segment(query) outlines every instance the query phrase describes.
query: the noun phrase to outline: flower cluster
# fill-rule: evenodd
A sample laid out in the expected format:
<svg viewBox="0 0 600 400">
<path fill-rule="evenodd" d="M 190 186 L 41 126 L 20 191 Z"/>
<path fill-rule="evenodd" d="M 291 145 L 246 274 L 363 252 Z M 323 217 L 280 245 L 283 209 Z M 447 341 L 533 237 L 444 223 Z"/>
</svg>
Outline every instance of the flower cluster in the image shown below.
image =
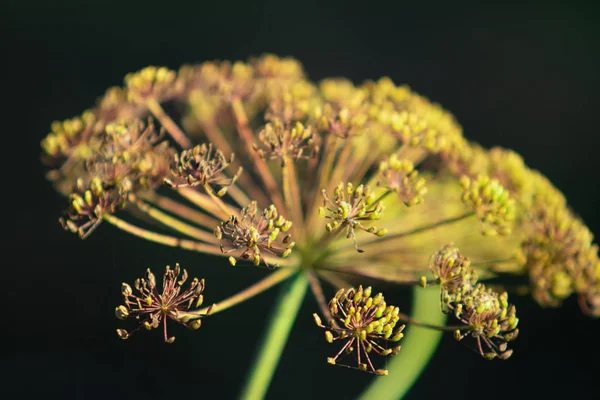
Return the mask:
<svg viewBox="0 0 600 400">
<path fill-rule="evenodd" d="M 508 342 L 516 339 L 518 332 L 517 326 L 519 322 L 514 305 L 509 305 L 507 300 L 508 296 L 506 291 L 499 295 L 490 288 L 486 288 L 484 284 L 477 284 L 473 290 L 467 293 L 460 303 L 455 305 L 454 316 L 468 327 L 467 331 L 455 330 L 455 336 L 456 340 L 462 340 L 465 336 L 469 335 L 475 339 L 477 344 L 477 349 L 482 356 L 489 360 L 496 358 L 507 359 L 512 355 L 513 351 L 507 348 Z"/>
<path fill-rule="evenodd" d="M 430 268 L 438 279 L 441 288 L 443 309 L 447 313 L 452 313 L 461 323 L 465 324 L 463 328 L 455 329 L 455 338 L 460 341 L 466 336 L 472 336 L 476 341 L 478 352 L 485 358 L 490 360 L 496 358 L 506 359 L 510 357 L 513 351 L 507 349 L 508 342 L 514 340 L 518 334 L 516 312 L 514 305 L 509 305 L 507 293 L 498 294 L 490 288 L 486 288 L 484 284 L 477 283 L 477 276 L 470 266 L 470 261 L 459 253 L 458 249 L 450 246 L 444 246 L 431 257 Z"/>
<path fill-rule="evenodd" d="M 472 180 L 465 176 L 461 177 L 461 185 L 464 189 L 463 198 L 465 205 L 474 211 L 482 224 L 482 233 L 485 235 L 495 235 L 497 234 L 506 235 L 510 233 L 510 226 L 511 222 L 514 218 L 514 200 L 510 199 L 509 194 L 500 184 L 498 180 L 492 179 L 484 175 L 480 175 L 476 180 Z"/>
<path fill-rule="evenodd" d="M 238 171 L 234 174 L 232 178 L 226 178 L 223 174 L 224 170 L 229 167 L 234 160 L 234 153 L 228 158 L 219 150 L 214 150 L 212 144 L 202 144 L 174 155 L 171 170 L 172 178 L 166 178 L 165 183 L 173 187 L 216 185 L 221 186 L 217 193 L 220 197 L 224 196 L 227 190 L 227 186 L 232 186 L 242 173 L 243 168 L 239 167 Z"/>
<path fill-rule="evenodd" d="M 532 234 L 522 244 L 522 255 L 532 283 L 534 297 L 540 304 L 548 306 L 557 306 L 566 298 L 574 292 L 579 293 L 582 306 L 585 311 L 592 315 L 600 315 L 600 299 L 599 295 L 600 281 L 600 263 L 597 245 L 591 245 L 592 234 L 582 223 L 565 209 L 561 207 L 553 208 L 538 208 L 532 217 Z"/>
<path fill-rule="evenodd" d="M 167 319 L 170 319 L 193 330 L 200 328 L 201 324 L 200 317 L 209 315 L 214 307 L 210 307 L 203 313 L 190 314 L 188 310 L 197 309 L 203 304 L 204 279 L 200 280 L 193 278 L 188 289 L 181 290 L 188 277 L 187 271 L 177 264 L 173 270 L 167 265 L 163 279 L 162 293 L 158 291 L 155 276 L 148 268 L 144 278 L 137 278 L 134 285 L 139 294 L 134 294 L 131 287 L 126 283 L 122 283 L 122 292 L 124 303 L 115 309 L 115 313 L 118 319 L 123 320 L 133 316 L 139 323 L 137 328 L 130 332 L 123 329 L 117 329 L 118 336 L 124 340 L 142 328 L 149 330 L 159 327 L 162 321 L 165 344 L 175 342 L 175 336 L 168 336 L 167 325 Z"/>
<path fill-rule="evenodd" d="M 316 324 L 324 329 L 327 342 L 345 341 L 341 349 L 329 362 L 338 365 L 347 353 L 357 360 L 357 369 L 381 375 L 388 372 L 372 365 L 372 355 L 395 355 L 405 322 L 447 331 L 447 327 L 426 324 L 400 313 L 399 308 L 385 304 L 382 294 L 371 296 L 372 288 L 341 289 L 355 287 L 364 279 L 408 286 L 440 286 L 441 310 L 458 320 L 456 339 L 473 338 L 482 357 L 506 359 L 512 354 L 507 345 L 518 335 L 516 312 L 504 292 L 499 294 L 478 281 L 509 274 L 528 276 L 534 299 L 544 306 L 556 306 L 575 293 L 585 314 L 600 317 L 600 259 L 590 231 L 568 206 L 565 197 L 540 173 L 529 168 L 518 154 L 503 148 L 486 149 L 467 140 L 453 115 L 407 87 L 385 78 L 358 84 L 339 78 L 309 81 L 299 61 L 268 54 L 244 62 L 210 61 L 173 70 L 154 65 L 125 76 L 124 86 L 111 88 L 90 108 L 75 117 L 53 123 L 41 146 L 48 177 L 58 192 L 68 199 L 68 209 L 60 220 L 64 228 L 87 238 L 103 221 L 138 238 L 176 248 L 227 258 L 232 266 L 245 263 L 280 268 L 218 304 L 221 312 L 293 276 L 312 290 L 327 324 L 315 313 Z M 164 341 L 174 341 L 165 331 L 168 318 L 195 330 L 212 309 L 199 309 L 205 281 L 193 280 L 189 290 L 181 289 L 188 274 L 178 267 L 166 271 L 161 294 L 157 289 L 154 275 L 150 271 L 134 285 L 138 295 L 125 283 L 122 289 L 125 303 L 116 310 L 118 318 L 136 317 L 140 328 L 152 329 L 164 324 Z M 327 306 L 322 281 L 339 290 Z M 280 306 L 292 304 L 292 289 Z M 132 333 L 119 329 L 119 337 L 128 338 Z M 277 321 L 278 328 L 294 318 Z M 273 366 L 259 365 L 258 370 L 267 370 Z M 434 274 L 429 283 L 424 274 Z"/>
<path fill-rule="evenodd" d="M 248 206 L 243 208 L 238 216 L 233 215 L 228 219 L 215 228 L 214 234 L 219 239 L 226 239 L 231 249 L 225 250 L 225 246 L 221 245 L 221 251 L 225 254 L 236 252 L 241 254 L 236 257 L 230 256 L 229 261 L 234 267 L 239 259 L 246 260 L 251 259 L 256 267 L 262 262 L 269 268 L 267 260 L 262 252 L 284 258 L 290 254 L 295 244 L 291 239 L 291 235 L 287 234 L 278 243 L 277 239 L 281 233 L 285 233 L 291 228 L 292 223 L 279 214 L 276 207 L 272 205 L 259 214 L 256 202 L 251 202 Z"/>
<path fill-rule="evenodd" d="M 102 143 L 94 154 L 86 160 L 83 173 L 76 181 L 70 195 L 70 206 L 60 221 L 64 228 L 77 233 L 83 238 L 87 237 L 97 226 L 105 213 L 112 214 L 121 209 L 140 192 L 155 189 L 168 173 L 168 161 L 173 153 L 166 141 L 160 142 L 161 135 L 155 132 L 153 124 L 132 123 L 127 125 L 117 124 L 107 124 Z"/>
<path fill-rule="evenodd" d="M 345 229 L 347 238 L 353 239 L 358 252 L 364 252 L 356 243 L 356 228 L 361 229 L 363 231 L 374 234 L 380 237 L 386 234 L 386 229 L 378 229 L 374 226 L 366 227 L 362 223 L 381 219 L 383 215 L 383 204 L 377 201 L 375 194 L 369 186 L 360 185 L 356 187 L 350 183 L 345 184 L 341 183 L 334 189 L 334 200 L 330 199 L 325 190 L 321 191 L 324 198 L 324 205 L 320 208 L 319 212 L 322 217 L 332 220 L 326 226 L 327 231 L 331 232 Z"/>
<path fill-rule="evenodd" d="M 418 172 L 414 167 L 413 163 L 409 160 L 401 160 L 395 152 L 388 159 L 381 162 L 379 168 L 381 179 L 378 184 L 395 193 L 402 202 L 408 206 L 413 206 L 423 202 L 423 196 L 427 193 L 427 189 L 425 185 L 425 179 L 418 176 Z"/>
<path fill-rule="evenodd" d="M 441 302 L 443 307 L 450 307 L 453 303 L 457 303 L 461 302 L 465 295 L 473 290 L 478 278 L 476 271 L 471 268 L 470 260 L 460 254 L 458 248 L 451 245 L 446 245 L 432 255 L 429 262 L 429 267 L 441 289 Z"/>
<path fill-rule="evenodd" d="M 304 127 L 303 123 L 297 122 L 294 127 L 287 127 L 281 121 L 275 120 L 273 122 L 267 123 L 263 129 L 259 132 L 258 136 L 265 148 L 263 149 L 256 145 L 253 146 L 263 158 L 272 159 L 278 159 L 282 163 L 289 160 L 304 158 L 314 158 L 319 153 L 318 136 L 315 135 L 311 127 Z"/>
<path fill-rule="evenodd" d="M 325 334 L 326 342 L 331 343 L 340 340 L 346 342 L 336 355 L 327 359 L 328 363 L 335 365 L 343 354 L 356 354 L 357 368 L 363 371 L 369 371 L 378 375 L 387 375 L 388 371 L 384 369 L 375 369 L 372 363 L 370 355 L 375 354 L 382 356 L 395 355 L 400 351 L 401 345 L 388 347 L 387 343 L 396 343 L 402 339 L 405 324 L 397 325 L 399 318 L 399 308 L 391 305 L 387 305 L 381 292 L 372 297 L 372 287 L 360 288 L 340 289 L 329 303 L 329 310 L 334 319 L 330 320 L 328 326 L 323 325 L 321 319 L 317 314 L 313 314 L 317 326 L 326 329 Z"/>
</svg>

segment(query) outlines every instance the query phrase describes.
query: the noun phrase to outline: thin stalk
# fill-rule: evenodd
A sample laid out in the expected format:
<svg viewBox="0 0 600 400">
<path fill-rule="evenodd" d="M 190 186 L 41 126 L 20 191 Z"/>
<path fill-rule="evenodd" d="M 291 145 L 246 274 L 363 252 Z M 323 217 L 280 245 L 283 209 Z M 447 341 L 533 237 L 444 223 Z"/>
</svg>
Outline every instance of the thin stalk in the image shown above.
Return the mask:
<svg viewBox="0 0 600 400">
<path fill-rule="evenodd" d="M 225 219 L 232 215 L 233 214 L 231 210 L 219 197 L 214 194 L 212 189 L 207 183 L 204 187 L 205 191 L 214 202 L 217 206 L 222 212 Z"/>
<path fill-rule="evenodd" d="M 385 199 L 388 195 L 392 193 L 392 191 L 388 189 L 377 198 L 376 199 L 371 205 L 369 209 L 374 210 L 378 203 Z"/>
<path fill-rule="evenodd" d="M 179 127 L 163 109 L 159 102 L 155 98 L 150 98 L 146 101 L 146 105 L 155 118 L 159 121 L 169 134 L 183 149 L 187 149 L 191 147 L 192 143 L 183 131 Z"/>
<path fill-rule="evenodd" d="M 334 287 L 336 291 L 342 288 L 348 288 L 352 287 L 352 285 L 340 277 L 336 273 L 320 270 L 318 270 L 318 275 L 325 280 Z"/>
<path fill-rule="evenodd" d="M 435 325 L 419 321 L 407 315 L 408 314 L 399 313 L 398 316 L 400 321 L 416 326 L 422 327 L 424 328 L 436 330 L 444 332 L 452 332 L 458 330 L 471 330 L 473 327 L 466 325 L 450 325 L 446 326 L 440 325 Z"/>
<path fill-rule="evenodd" d="M 104 214 L 101 218 L 118 228 L 126 232 L 150 241 L 172 247 L 176 247 L 208 254 L 218 255 L 222 255 L 220 248 L 216 246 L 195 241 L 182 239 L 175 237 L 154 232 L 134 225 L 110 214 Z"/>
<path fill-rule="evenodd" d="M 203 227 L 212 229 L 218 225 L 218 220 L 195 210 L 165 196 L 161 196 L 153 193 L 148 195 L 144 195 L 143 199 L 171 213 L 196 224 Z"/>
<path fill-rule="evenodd" d="M 338 185 L 341 181 L 344 173 L 349 167 L 348 161 L 353 152 L 352 139 L 350 138 L 346 138 L 344 144 L 336 161 L 335 160 L 335 165 L 330 175 L 327 188 L 326 187 L 327 192 L 330 192 L 332 188 Z"/>
<path fill-rule="evenodd" d="M 284 157 L 282 172 L 282 183 L 285 203 L 287 208 L 291 214 L 290 218 L 296 225 L 298 227 L 302 226 L 303 216 L 302 218 L 301 199 L 299 193 L 298 183 L 294 161 L 288 157 Z"/>
<path fill-rule="evenodd" d="M 434 353 L 441 339 L 442 332 L 414 325 L 408 327 L 405 337 L 402 341 L 402 349 L 398 355 L 392 358 L 388 365 L 389 376 L 377 377 L 361 395 L 358 399 L 363 400 L 375 399 L 382 400 L 398 400 L 405 396 L 416 380 L 423 372 Z M 420 321 L 425 321 L 429 324 L 439 326 L 444 324 L 446 320 L 446 315 L 439 311 L 439 289 L 432 287 L 430 288 L 414 288 L 411 318 Z"/>
<path fill-rule="evenodd" d="M 377 237 L 362 243 L 362 248 L 365 249 L 370 245 L 375 244 L 379 247 L 383 243 L 393 240 L 417 234 L 449 224 L 454 223 L 475 215 L 475 212 L 468 212 L 458 216 L 440 220 L 433 223 L 415 228 L 408 231 L 392 234 L 388 234 L 382 237 Z M 338 254 L 348 250 L 352 247 L 349 245 L 344 245 L 339 247 L 338 247 L 335 253 Z"/>
<path fill-rule="evenodd" d="M 228 187 L 227 193 L 239 206 L 243 207 L 249 204 L 251 200 L 248 196 L 236 183 Z M 255 198 L 254 199 L 260 204 L 264 204 L 259 201 Z M 238 181 L 239 184 L 239 178 Z"/>
<path fill-rule="evenodd" d="M 334 135 L 330 135 L 327 140 L 324 151 L 322 162 L 319 164 L 317 185 L 312 186 L 314 189 L 308 199 L 307 203 L 311 205 L 307 209 L 307 214 L 306 231 L 308 232 L 312 231 L 315 220 L 319 217 L 317 212 L 319 205 L 322 201 L 321 191 L 327 183 L 336 153 L 336 145 L 337 139 Z"/>
<path fill-rule="evenodd" d="M 307 274 L 312 292 L 316 299 L 322 314 L 326 318 L 327 322 L 332 321 L 335 327 L 339 329 L 339 326 L 332 316 L 323 292 L 323 289 L 316 275 L 313 271 L 308 271 Z"/>
<path fill-rule="evenodd" d="M 283 288 L 272 316 L 263 340 L 258 356 L 257 360 L 253 367 L 240 397 L 242 400 L 259 400 L 264 399 L 280 358 L 297 315 L 300 309 L 308 287 L 308 281 L 304 273 L 298 273 L 294 280 L 287 286 Z"/>
<path fill-rule="evenodd" d="M 219 149 L 224 152 L 229 154 L 233 153 L 233 150 L 224 134 L 215 123 L 206 123 L 202 124 L 202 128 L 208 139 L 211 142 Z M 250 175 L 245 174 L 239 176 L 237 181 L 252 198 L 265 207 L 269 205 L 269 201 L 262 190 L 254 183 Z M 241 163 L 235 158 L 231 165 L 234 171 L 241 166 Z M 236 199 L 241 206 L 245 206 L 250 200 L 241 202 Z M 233 196 L 233 193 L 229 193 Z M 232 189 L 231 187 L 228 192 Z"/>
<path fill-rule="evenodd" d="M 208 243 L 217 243 L 218 239 L 212 233 L 196 228 L 177 219 L 141 201 L 135 202 L 135 204 L 139 210 L 148 215 L 165 226 L 192 238 L 195 239 L 201 240 Z"/>
<path fill-rule="evenodd" d="M 113 215 L 109 214 L 104 214 L 101 218 L 105 221 L 124 231 L 140 238 L 171 247 L 180 248 L 197 252 L 221 256 L 225 255 L 218 246 L 208 244 L 191 240 L 182 239 L 175 237 L 158 233 L 136 226 Z M 272 264 L 279 263 L 280 266 L 290 265 L 291 261 L 287 262 L 288 259 L 282 259 L 277 257 L 263 256 L 267 262 Z"/>
<path fill-rule="evenodd" d="M 217 218 L 221 220 L 228 219 L 230 215 L 224 215 L 223 211 L 214 203 L 210 197 L 202 194 L 195 190 L 191 188 L 181 188 L 177 190 L 177 193 L 198 207 L 213 215 Z M 236 212 L 239 210 L 235 210 Z"/>
<path fill-rule="evenodd" d="M 237 129 L 240 136 L 245 145 L 249 157 L 250 157 L 257 172 L 261 178 L 272 201 L 279 210 L 286 210 L 276 182 L 266 162 L 253 148 L 254 139 L 253 134 L 248 124 L 248 120 L 242 102 L 237 98 L 232 100 L 231 104 L 237 124 Z"/>
<path fill-rule="evenodd" d="M 267 290 L 290 277 L 292 275 L 297 271 L 292 268 L 279 268 L 277 271 L 270 274 L 266 277 L 243 290 L 215 304 L 212 308 L 211 315 L 224 311 L 253 297 Z M 195 311 L 191 311 L 185 314 L 206 314 L 206 313 L 210 307 L 206 307 Z M 191 320 L 201 318 L 201 316 L 189 319 Z"/>
<path fill-rule="evenodd" d="M 420 233 L 424 232 L 428 230 L 437 228 L 437 227 L 457 222 L 467 218 L 475 215 L 475 213 L 470 211 L 464 214 L 454 217 L 449 218 L 434 222 L 434 223 L 415 228 L 409 231 L 393 234 L 387 235 L 381 238 L 378 242 L 379 243 Z"/>
</svg>

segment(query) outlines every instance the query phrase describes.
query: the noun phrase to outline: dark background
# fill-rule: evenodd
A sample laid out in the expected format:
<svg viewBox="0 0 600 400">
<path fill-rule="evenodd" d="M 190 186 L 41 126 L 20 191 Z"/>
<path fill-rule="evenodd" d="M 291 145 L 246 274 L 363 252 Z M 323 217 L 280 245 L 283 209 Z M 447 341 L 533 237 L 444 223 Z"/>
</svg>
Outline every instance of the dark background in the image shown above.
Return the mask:
<svg viewBox="0 0 600 400">
<path fill-rule="evenodd" d="M 158 332 L 140 335 L 127 341 L 118 340 L 113 329 L 125 325 L 114 318 L 113 309 L 120 302 L 119 282 L 131 282 L 149 266 L 157 272 L 178 261 L 194 276 L 207 277 L 207 302 L 223 298 L 262 276 L 264 271 L 240 268 L 233 271 L 221 260 L 155 246 L 130 237 L 105 224 L 85 242 L 62 230 L 56 220 L 67 203 L 47 184 L 39 158 L 39 141 L 47 134 L 50 122 L 79 114 L 110 86 L 121 84 L 124 74 L 154 63 L 176 68 L 181 64 L 218 58 L 236 60 L 268 51 L 301 59 L 311 79 L 342 75 L 357 81 L 387 75 L 450 109 L 463 125 L 466 136 L 487 146 L 500 145 L 520 151 L 529 165 L 544 172 L 560 188 L 593 232 L 600 233 L 598 158 L 599 69 L 600 65 L 598 10 L 590 6 L 537 4 L 533 5 L 440 6 L 430 2 L 422 5 L 362 3 L 272 2 L 85 1 L 33 2 L 4 1 L 0 7 L 2 65 L 9 68 L 2 75 L 2 144 L 5 252 L 2 279 L 3 316 L 1 325 L 6 348 L 0 356 L 4 392 L 22 397 L 59 395 L 68 398 L 234 398 L 247 371 L 267 315 L 276 296 L 276 289 L 206 321 L 200 331 L 172 330 L 178 337 L 175 345 L 164 345 Z M 472 399 L 593 397 L 597 391 L 600 322 L 583 316 L 572 298 L 559 310 L 542 309 L 528 299 L 515 299 L 521 319 L 521 336 L 514 345 L 515 355 L 506 362 L 486 362 L 448 336 L 407 398 L 448 398 Z M 331 351 L 309 318 L 317 304 L 308 296 L 268 393 L 268 398 L 352 398 L 372 377 L 325 364 L 325 358 Z"/>
</svg>

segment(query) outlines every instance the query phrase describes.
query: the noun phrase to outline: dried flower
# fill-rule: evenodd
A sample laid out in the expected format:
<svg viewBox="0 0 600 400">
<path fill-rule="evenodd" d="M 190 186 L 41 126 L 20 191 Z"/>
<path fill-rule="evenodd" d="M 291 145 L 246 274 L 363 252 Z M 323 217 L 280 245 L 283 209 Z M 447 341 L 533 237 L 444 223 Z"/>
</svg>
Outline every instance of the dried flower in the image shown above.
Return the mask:
<svg viewBox="0 0 600 400">
<path fill-rule="evenodd" d="M 279 257 L 284 258 L 290 254 L 295 244 L 289 234 L 284 236 L 281 242 L 276 241 L 280 234 L 285 233 L 291 228 L 292 223 L 279 214 L 276 207 L 272 205 L 258 215 L 257 203 L 253 201 L 241 210 L 239 217 L 232 215 L 229 220 L 222 222 L 215 230 L 215 236 L 219 239 L 226 238 L 231 249 L 225 250 L 225 246 L 221 245 L 221 251 L 225 254 L 236 252 L 241 254 L 236 257 L 230 256 L 229 261 L 234 267 L 239 259 L 246 260 L 251 259 L 256 267 L 262 263 L 269 266 L 262 252 Z"/>
<path fill-rule="evenodd" d="M 234 153 L 227 159 L 221 150 L 214 150 L 212 144 L 198 145 L 191 149 L 182 151 L 180 154 L 175 154 L 172 165 L 171 173 L 174 180 L 166 177 L 165 181 L 168 185 L 173 187 L 217 185 L 222 187 L 217 192 L 220 197 L 226 193 L 227 187 L 233 185 L 242 173 L 243 168 L 241 166 L 232 178 L 228 178 L 222 174 L 234 160 Z"/>
<path fill-rule="evenodd" d="M 297 122 L 294 127 L 286 127 L 279 121 L 275 120 L 266 124 L 263 130 L 259 131 L 259 138 L 266 150 L 254 145 L 261 157 L 268 159 L 278 159 L 282 164 L 287 160 L 315 157 L 318 153 L 318 136 L 314 134 L 311 126 L 305 127 L 302 123 Z"/>
<path fill-rule="evenodd" d="M 455 331 L 456 340 L 462 340 L 465 336 L 469 335 L 477 341 L 477 348 L 482 357 L 489 359 L 499 358 L 506 359 L 512 355 L 513 351 L 507 349 L 507 342 L 514 340 L 518 334 L 517 324 L 519 320 L 516 316 L 516 310 L 514 306 L 508 304 L 508 296 L 506 292 L 499 294 L 479 283 L 474 289 L 466 294 L 461 301 L 454 306 L 454 314 L 457 319 L 468 326 L 469 330 L 463 332 L 459 330 Z"/>
<path fill-rule="evenodd" d="M 88 187 L 85 187 L 82 179 L 78 180 L 75 192 L 69 196 L 70 206 L 63 216 L 59 220 L 63 228 L 77 234 L 83 239 L 87 237 L 94 231 L 101 221 L 105 213 L 112 214 L 124 208 L 128 200 L 128 195 L 127 191 L 113 190 L 106 190 L 100 178 L 93 177 Z"/>
<path fill-rule="evenodd" d="M 119 124 L 110 124 L 106 126 L 103 141 L 96 152 L 85 161 L 84 174 L 76 180 L 73 191 L 69 197 L 70 207 L 60 221 L 64 228 L 77 233 L 83 238 L 89 236 L 99 224 L 105 214 L 113 214 L 122 209 L 140 192 L 156 188 L 164 178 L 168 170 L 168 160 L 172 153 L 167 142 L 158 143 L 161 135 L 156 134 L 151 121 L 146 125 L 140 122 L 127 125 Z"/>
<path fill-rule="evenodd" d="M 184 268 L 180 278 L 181 269 L 178 263 L 173 270 L 167 265 L 163 279 L 163 289 L 161 294 L 157 289 L 155 275 L 148 269 L 144 278 L 136 279 L 134 286 L 140 295 L 134 294 L 130 286 L 126 283 L 122 283 L 122 292 L 125 304 L 117 307 L 115 313 L 118 319 L 123 320 L 133 316 L 139 323 L 138 327 L 130 332 L 123 329 L 116 329 L 120 338 L 126 339 L 143 327 L 148 330 L 158 328 L 161 322 L 163 323 L 163 331 L 165 344 L 175 342 L 175 336 L 168 336 L 167 325 L 167 318 L 194 330 L 201 326 L 201 318 L 190 318 L 188 311 L 200 307 L 203 302 L 203 293 L 205 286 L 204 280 L 192 279 L 188 289 L 181 292 L 181 288 L 188 278 L 187 272 Z M 211 306 L 206 313 L 201 314 L 197 316 L 209 316 L 213 308 Z"/>
<path fill-rule="evenodd" d="M 391 348 L 386 347 L 388 343 L 395 343 L 402 339 L 405 325 L 396 326 L 399 320 L 399 308 L 387 305 L 381 292 L 371 298 L 372 287 L 360 288 L 340 289 L 329 303 L 329 309 L 333 318 L 340 323 L 340 328 L 332 319 L 327 327 L 323 325 L 320 318 L 317 314 L 312 314 L 318 326 L 326 329 L 325 336 L 327 342 L 332 343 L 337 340 L 346 340 L 345 344 L 335 356 L 327 359 L 328 363 L 336 365 L 343 353 L 349 354 L 356 352 L 357 368 L 363 371 L 369 371 L 378 375 L 387 375 L 388 371 L 384 369 L 375 369 L 370 358 L 370 354 L 374 353 L 381 356 L 394 355 L 400 351 L 401 346 L 397 345 Z"/>
<path fill-rule="evenodd" d="M 472 291 L 477 280 L 477 273 L 471 268 L 469 259 L 460 254 L 458 248 L 452 247 L 452 245 L 446 245 L 431 256 L 429 263 L 429 267 L 440 286 L 441 290 L 441 301 L 443 306 L 447 307 L 454 303 L 460 302 L 464 296 Z"/>
</svg>

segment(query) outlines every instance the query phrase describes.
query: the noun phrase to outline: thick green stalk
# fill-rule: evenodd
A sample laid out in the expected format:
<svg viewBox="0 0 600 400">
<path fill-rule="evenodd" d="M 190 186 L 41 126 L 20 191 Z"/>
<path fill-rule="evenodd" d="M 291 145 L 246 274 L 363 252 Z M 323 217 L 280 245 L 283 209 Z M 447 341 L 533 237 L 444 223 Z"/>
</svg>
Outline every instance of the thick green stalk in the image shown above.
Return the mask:
<svg viewBox="0 0 600 400">
<path fill-rule="evenodd" d="M 406 394 L 423 371 L 433 355 L 440 341 L 443 332 L 409 324 L 405 337 L 401 342 L 402 348 L 399 354 L 391 358 L 388 365 L 389 375 L 377 377 L 358 399 L 360 400 L 374 399 L 383 400 L 399 400 Z M 445 325 L 446 315 L 441 312 L 439 304 L 440 300 L 439 287 L 434 286 L 427 288 L 414 288 L 411 318 L 432 325 Z"/>
<path fill-rule="evenodd" d="M 290 332 L 306 293 L 308 285 L 308 280 L 304 273 L 298 273 L 291 283 L 284 287 L 277 301 L 277 305 L 271 316 L 267 332 L 265 333 L 257 359 L 251 371 L 240 398 L 246 400 L 261 400 L 265 396 Z"/>
</svg>

